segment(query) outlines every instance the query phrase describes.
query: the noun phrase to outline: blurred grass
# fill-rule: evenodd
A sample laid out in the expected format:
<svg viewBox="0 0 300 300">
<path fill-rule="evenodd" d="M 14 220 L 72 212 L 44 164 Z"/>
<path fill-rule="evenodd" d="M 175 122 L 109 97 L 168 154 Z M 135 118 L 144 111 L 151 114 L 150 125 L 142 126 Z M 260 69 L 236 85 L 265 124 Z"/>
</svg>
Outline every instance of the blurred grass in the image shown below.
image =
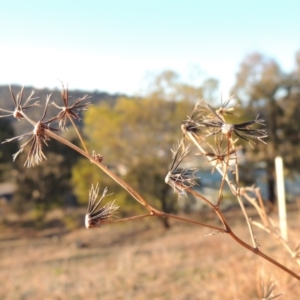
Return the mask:
<svg viewBox="0 0 300 300">
<path fill-rule="evenodd" d="M 27 228 L 2 228 L 0 235 L 0 299 L 125 299 L 225 299 L 259 299 L 257 291 L 258 271 L 262 270 L 279 281 L 277 291 L 287 292 L 281 299 L 299 299 L 300 291 L 300 284 L 288 275 L 275 268 L 233 242 L 227 235 L 221 234 L 204 237 L 211 232 L 208 229 L 175 222 L 170 230 L 165 230 L 157 219 L 148 219 L 119 225 L 108 225 L 98 229 L 86 230 L 83 226 L 73 230 L 69 228 L 58 226 L 37 231 Z M 255 229 L 256 236 L 263 250 L 297 272 L 297 266 L 285 253 L 282 247 L 274 242 L 269 236 Z M 229 211 L 229 218 L 239 236 L 249 242 L 249 236 L 244 221 L 238 211 Z M 289 223 L 299 237 L 299 220 L 297 211 L 289 212 Z M 53 220 L 64 213 L 57 211 L 52 216 Z"/>
</svg>

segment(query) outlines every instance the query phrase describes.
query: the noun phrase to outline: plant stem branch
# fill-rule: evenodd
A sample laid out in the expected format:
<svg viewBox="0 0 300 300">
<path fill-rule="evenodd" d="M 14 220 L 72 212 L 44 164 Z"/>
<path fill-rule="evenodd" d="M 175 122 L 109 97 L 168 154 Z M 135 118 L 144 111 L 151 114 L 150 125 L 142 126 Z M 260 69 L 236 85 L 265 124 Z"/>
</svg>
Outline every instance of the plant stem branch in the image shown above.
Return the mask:
<svg viewBox="0 0 300 300">
<path fill-rule="evenodd" d="M 77 135 L 80 140 L 83 147 L 86 153 L 88 153 L 88 151 L 83 140 L 81 135 L 73 119 L 68 114 L 68 118 L 72 124 L 75 130 Z"/>
</svg>

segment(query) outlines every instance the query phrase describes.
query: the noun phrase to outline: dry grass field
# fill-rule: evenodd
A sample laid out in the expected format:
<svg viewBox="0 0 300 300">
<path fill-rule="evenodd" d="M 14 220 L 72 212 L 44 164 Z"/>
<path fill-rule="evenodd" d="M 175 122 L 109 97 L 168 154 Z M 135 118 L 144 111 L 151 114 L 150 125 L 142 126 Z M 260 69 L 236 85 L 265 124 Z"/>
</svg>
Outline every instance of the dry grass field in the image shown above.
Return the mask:
<svg viewBox="0 0 300 300">
<path fill-rule="evenodd" d="M 185 300 L 208 299 L 212 300 L 259 299 L 258 288 L 259 274 L 263 273 L 266 282 L 273 277 L 278 283 L 274 292 L 285 292 L 279 299 L 300 300 L 300 283 L 287 274 L 273 267 L 267 262 L 242 248 L 226 235 L 222 234 L 205 236 L 211 232 L 204 228 L 176 222 L 172 222 L 172 228 L 168 230 L 164 229 L 159 221 L 147 219 L 120 225 L 107 225 L 101 228 L 87 230 L 83 228 L 63 233 L 63 228 L 55 228 L 36 232 L 19 228 L 1 229 L 0 238 L 0 299 L 75 299 L 97 299 L 110 300 L 137 299 L 141 300 L 156 299 L 172 299 Z M 256 235 L 262 250 L 299 273 L 300 269 L 285 252 L 282 246 L 274 241 L 267 235 L 256 229 Z M 249 235 L 244 222 L 237 212 L 230 212 L 230 219 L 234 222 L 233 227 L 244 240 L 249 241 Z M 293 231 L 300 237 L 298 212 L 289 213 L 289 223 Z"/>
</svg>

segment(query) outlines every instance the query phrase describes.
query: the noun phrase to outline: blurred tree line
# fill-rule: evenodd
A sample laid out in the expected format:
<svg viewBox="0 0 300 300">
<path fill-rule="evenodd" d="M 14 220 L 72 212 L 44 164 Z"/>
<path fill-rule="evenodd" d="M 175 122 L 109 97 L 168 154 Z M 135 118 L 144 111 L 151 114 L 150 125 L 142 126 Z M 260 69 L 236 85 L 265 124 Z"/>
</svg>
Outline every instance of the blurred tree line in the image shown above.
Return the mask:
<svg viewBox="0 0 300 300">
<path fill-rule="evenodd" d="M 148 89 L 142 97 L 126 97 L 126 95 L 112 95 L 96 92 L 91 94 L 90 101 L 94 104 L 85 112 L 80 126 L 90 151 L 94 150 L 105 158 L 103 163 L 120 175 L 158 208 L 171 213 L 176 212 L 177 201 L 171 190 L 164 182 L 171 156 L 170 150 L 181 136 L 180 125 L 191 112 L 196 102 L 202 98 L 216 106 L 220 104 L 217 79 L 209 79 L 197 85 L 184 83 L 174 71 L 166 71 L 153 78 Z M 269 200 L 275 202 L 274 183 L 274 158 L 278 155 L 283 156 L 286 166 L 291 172 L 299 170 L 300 154 L 298 150 L 300 126 L 298 121 L 300 94 L 300 51 L 296 54 L 295 69 L 290 72 L 284 72 L 275 60 L 258 53 L 253 53 L 245 57 L 240 65 L 232 91 L 240 106 L 241 115 L 251 119 L 259 113 L 266 121 L 268 132 L 267 146 L 257 143 L 254 151 L 245 146 L 245 156 L 248 162 L 265 162 L 268 174 Z M 12 164 L 11 155 L 19 149 L 17 143 L 1 144 L 0 149 L 0 181 L 14 181 L 17 187 L 12 204 L 15 210 L 21 213 L 33 208 L 37 209 L 40 219 L 51 207 L 66 205 L 72 201 L 74 193 L 80 205 L 88 202 L 88 193 L 91 183 L 100 183 L 102 190 L 106 185 L 122 209 L 120 213 L 124 216 L 139 212 L 141 208 L 118 186 L 93 165 L 80 157 L 72 150 L 51 140 L 48 147 L 45 151 L 48 160 L 33 169 L 23 168 L 24 156 Z M 24 121 L 14 123 L 0 118 L 0 137 L 2 141 L 24 131 Z M 11 102 L 8 87 L 0 87 L 0 107 L 10 109 Z M 70 128 L 63 133 L 69 140 L 80 145 L 73 130 Z M 43 102 L 50 90 L 37 90 L 36 94 Z M 80 91 L 70 92 L 74 101 L 86 94 Z M 51 99 L 59 104 L 61 100 L 59 91 L 54 91 Z M 41 113 L 33 110 L 31 118 L 37 120 Z M 50 107 L 50 115 L 55 113 L 54 108 Z M 29 94 L 32 89 L 25 89 L 25 94 Z M 168 226 L 167 220 L 163 220 L 165 226 Z M 17 92 L 19 87 L 12 87 Z"/>
<path fill-rule="evenodd" d="M 99 152 L 104 158 L 103 163 L 112 168 L 142 194 L 151 204 L 168 213 L 174 213 L 177 209 L 177 202 L 174 193 L 165 183 L 164 179 L 167 173 L 168 165 L 171 160 L 171 149 L 177 142 L 181 134 L 180 123 L 187 118 L 187 113 L 191 111 L 195 103 L 206 93 L 211 94 L 217 87 L 217 82 L 211 79 L 198 88 L 181 82 L 178 75 L 172 71 L 165 71 L 151 82 L 151 88 L 147 95 L 142 98 L 128 98 L 122 97 L 113 105 L 109 103 L 103 103 L 98 106 L 92 107 L 84 113 L 84 134 L 87 138 L 89 148 Z M 104 175 L 97 171 L 95 167 L 83 159 L 76 164 L 73 169 L 73 185 L 79 198 L 82 202 L 86 201 L 86 192 L 92 182 L 100 182 L 102 188 L 109 186 L 121 208 L 119 213 L 126 215 L 132 214 L 133 207 L 136 211 L 142 208 L 121 188 Z M 168 220 L 163 219 L 164 225 L 168 227 Z M 89 178 L 89 180 L 82 180 L 82 178 Z"/>
<path fill-rule="evenodd" d="M 258 144 L 254 152 L 248 152 L 248 161 L 257 162 L 265 162 L 266 166 L 268 186 L 268 198 L 273 204 L 276 200 L 275 191 L 275 173 L 274 160 L 276 156 L 282 156 L 287 170 L 289 170 L 290 175 L 294 172 L 299 172 L 300 168 L 300 152 L 298 148 L 300 137 L 300 124 L 299 120 L 300 114 L 300 50 L 295 55 L 295 69 L 290 72 L 285 72 L 274 59 L 259 53 L 253 53 L 247 56 L 243 61 L 240 66 L 232 92 L 239 101 L 244 110 L 253 115 L 259 115 L 266 120 L 268 134 L 267 145 Z"/>
</svg>

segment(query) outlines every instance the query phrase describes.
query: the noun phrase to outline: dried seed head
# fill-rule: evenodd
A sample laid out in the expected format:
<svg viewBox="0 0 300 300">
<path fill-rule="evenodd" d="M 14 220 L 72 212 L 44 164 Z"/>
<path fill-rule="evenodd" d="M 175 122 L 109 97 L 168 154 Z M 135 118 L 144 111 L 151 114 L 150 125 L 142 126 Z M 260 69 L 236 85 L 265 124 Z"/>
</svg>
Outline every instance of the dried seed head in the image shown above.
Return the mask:
<svg viewBox="0 0 300 300">
<path fill-rule="evenodd" d="M 264 139 L 268 136 L 266 130 L 258 127 L 259 126 L 265 126 L 264 120 L 257 117 L 253 120 L 247 122 L 236 124 L 230 124 L 226 122 L 223 116 L 224 115 L 220 113 L 220 109 L 216 110 L 204 101 L 202 101 L 198 104 L 197 109 L 199 109 L 201 113 L 201 120 L 197 121 L 197 125 L 206 128 L 206 132 L 205 137 L 216 135 L 220 133 L 228 138 L 230 137 L 233 132 L 240 138 L 245 141 L 249 143 L 253 149 L 253 140 L 258 140 L 265 143 Z M 228 103 L 226 102 L 224 106 L 221 106 L 224 108 Z"/>
<path fill-rule="evenodd" d="M 0 112 L 1 111 L 7 114 L 5 114 L 0 116 L 0 118 L 12 116 L 17 119 L 19 120 L 23 118 L 24 118 L 24 110 L 31 108 L 31 107 L 39 105 L 39 101 L 35 101 L 34 103 L 29 103 L 32 101 L 37 99 L 37 97 L 33 98 L 34 92 L 33 90 L 27 99 L 22 104 L 24 87 L 22 87 L 21 91 L 17 93 L 16 97 L 11 88 L 11 86 L 9 86 L 10 91 L 12 98 L 13 104 L 14 102 L 15 107 L 14 111 L 5 110 L 0 108 Z"/>
<path fill-rule="evenodd" d="M 42 145 L 44 144 L 48 147 L 47 141 L 50 139 L 46 132 L 46 129 L 55 131 L 56 129 L 49 126 L 53 119 L 47 121 L 43 121 L 46 115 L 47 110 L 50 97 L 49 95 L 46 101 L 45 109 L 41 118 L 34 126 L 32 131 L 16 137 L 6 140 L 2 143 L 10 142 L 14 140 L 20 140 L 26 137 L 30 137 L 28 141 L 21 145 L 19 151 L 12 156 L 14 161 L 20 153 L 22 153 L 27 146 L 30 145 L 30 148 L 24 166 L 31 167 L 37 164 L 46 159 L 46 157 L 42 150 Z"/>
<path fill-rule="evenodd" d="M 178 195 L 185 194 L 185 190 L 194 186 L 198 184 L 194 181 L 198 178 L 194 175 L 197 169 L 193 169 L 179 168 L 180 164 L 184 158 L 189 152 L 188 147 L 184 147 L 183 141 L 181 141 L 173 152 L 173 158 L 169 172 L 165 178 L 165 182 L 171 186 Z"/>
<path fill-rule="evenodd" d="M 97 200 L 98 195 L 99 191 L 99 188 L 98 183 L 94 188 L 93 184 L 89 193 L 89 200 L 87 213 L 85 217 L 85 224 L 86 228 L 100 227 L 104 222 L 106 220 L 112 217 L 114 213 L 119 207 L 114 204 L 114 202 L 109 203 L 102 207 L 99 207 L 103 199 L 106 195 L 107 191 L 107 188 L 105 188 L 102 195 L 98 201 Z"/>
<path fill-rule="evenodd" d="M 69 98 L 68 87 L 65 88 L 63 84 L 62 85 L 62 89 L 61 96 L 62 94 L 63 107 L 59 106 L 54 102 L 51 103 L 57 108 L 61 110 L 60 111 L 57 116 L 56 119 L 59 123 L 59 128 L 63 131 L 66 127 L 67 120 L 70 118 L 74 119 L 81 120 L 79 113 L 80 112 L 87 109 L 87 107 L 90 103 L 91 102 L 82 103 L 90 97 L 87 95 L 83 96 L 83 97 L 78 99 L 71 105 L 69 105 Z"/>
</svg>

